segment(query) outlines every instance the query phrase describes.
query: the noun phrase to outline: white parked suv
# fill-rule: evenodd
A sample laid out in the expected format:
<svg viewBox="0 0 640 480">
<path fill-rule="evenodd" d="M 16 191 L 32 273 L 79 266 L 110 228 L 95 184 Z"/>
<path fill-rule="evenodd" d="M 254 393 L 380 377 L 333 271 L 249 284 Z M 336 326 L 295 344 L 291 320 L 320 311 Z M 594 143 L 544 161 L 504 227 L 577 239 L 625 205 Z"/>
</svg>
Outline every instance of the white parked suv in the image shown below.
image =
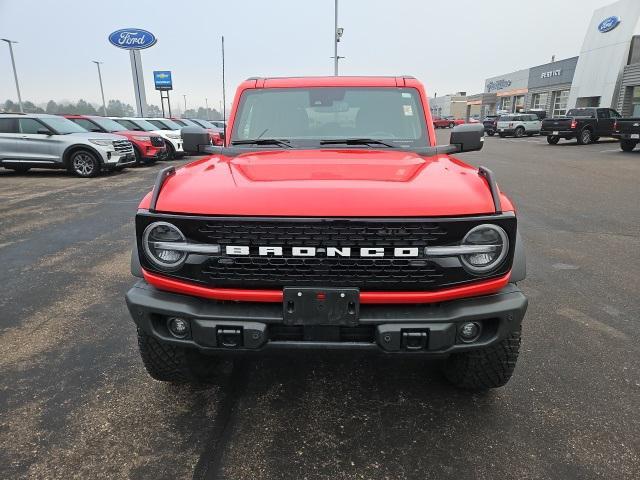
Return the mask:
<svg viewBox="0 0 640 480">
<path fill-rule="evenodd" d="M 90 132 L 70 120 L 59 116 L 43 114 L 29 114 L 9 113 L 0 115 L 0 166 L 19 172 L 25 172 L 32 168 L 53 168 L 66 169 L 81 177 L 94 177 L 102 171 L 119 170 L 136 162 L 132 143 L 123 136 L 106 133 Z"/>
<path fill-rule="evenodd" d="M 183 144 L 180 129 L 172 130 L 162 129 L 146 120 L 146 119 L 134 117 L 109 117 L 124 126 L 129 130 L 151 132 L 160 136 L 164 139 L 167 146 L 169 160 L 182 157 L 185 153 L 183 149 Z"/>
<path fill-rule="evenodd" d="M 508 115 L 504 115 L 499 118 L 497 124 L 497 132 L 501 138 L 508 135 L 512 135 L 519 138 L 525 135 L 530 136 L 541 133 L 541 122 L 536 114 L 510 114 Z"/>
</svg>

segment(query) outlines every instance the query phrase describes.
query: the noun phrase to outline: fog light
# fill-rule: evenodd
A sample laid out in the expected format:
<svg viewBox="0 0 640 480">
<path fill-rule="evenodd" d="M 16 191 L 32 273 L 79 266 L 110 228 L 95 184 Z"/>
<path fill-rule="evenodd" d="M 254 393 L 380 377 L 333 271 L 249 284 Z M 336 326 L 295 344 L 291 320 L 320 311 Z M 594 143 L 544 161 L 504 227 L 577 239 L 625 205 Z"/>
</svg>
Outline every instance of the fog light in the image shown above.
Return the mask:
<svg viewBox="0 0 640 480">
<path fill-rule="evenodd" d="M 187 336 L 189 330 L 187 321 L 181 318 L 175 317 L 170 317 L 167 322 L 168 329 L 173 336 L 177 338 L 183 338 Z"/>
<path fill-rule="evenodd" d="M 462 324 L 459 333 L 460 338 L 463 342 L 468 343 L 475 341 L 479 337 L 481 329 L 480 324 L 473 322 L 469 322 Z"/>
</svg>

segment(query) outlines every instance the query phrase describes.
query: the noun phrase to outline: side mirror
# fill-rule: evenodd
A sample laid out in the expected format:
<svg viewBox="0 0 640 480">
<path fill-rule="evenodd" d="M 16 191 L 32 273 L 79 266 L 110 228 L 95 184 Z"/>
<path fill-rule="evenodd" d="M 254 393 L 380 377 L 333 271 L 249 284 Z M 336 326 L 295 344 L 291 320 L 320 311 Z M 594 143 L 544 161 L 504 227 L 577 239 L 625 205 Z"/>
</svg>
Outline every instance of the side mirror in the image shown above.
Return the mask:
<svg viewBox="0 0 640 480">
<path fill-rule="evenodd" d="M 213 145 L 218 146 L 222 146 L 223 144 L 223 134 L 217 132 L 213 132 L 210 136 L 211 136 L 211 140 Z"/>
<path fill-rule="evenodd" d="M 181 129 L 181 133 L 183 142 L 183 148 L 186 153 L 198 154 L 204 152 L 206 147 L 210 146 L 212 142 L 211 136 L 209 134 L 204 128 L 200 127 L 189 126 Z"/>
<path fill-rule="evenodd" d="M 478 151 L 482 149 L 484 144 L 484 125 L 481 123 L 474 123 L 470 124 L 464 124 L 454 127 L 450 136 L 450 144 L 456 147 L 456 151 L 459 153 L 465 152 Z"/>
<path fill-rule="evenodd" d="M 50 130 L 46 128 L 41 128 L 37 130 L 37 134 L 48 135 L 50 136 L 53 135 L 53 132 Z"/>
</svg>

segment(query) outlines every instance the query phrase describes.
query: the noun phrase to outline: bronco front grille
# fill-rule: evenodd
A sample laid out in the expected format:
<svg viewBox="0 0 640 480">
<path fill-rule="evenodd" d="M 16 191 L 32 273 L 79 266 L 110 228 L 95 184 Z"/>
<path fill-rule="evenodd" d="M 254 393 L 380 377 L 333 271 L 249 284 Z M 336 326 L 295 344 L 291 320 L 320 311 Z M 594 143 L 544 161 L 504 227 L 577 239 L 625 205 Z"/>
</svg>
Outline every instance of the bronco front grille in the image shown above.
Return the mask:
<svg viewBox="0 0 640 480">
<path fill-rule="evenodd" d="M 469 274 L 456 259 L 428 259 L 424 253 L 424 246 L 457 245 L 469 230 L 478 224 L 491 222 L 502 226 L 508 234 L 512 245 L 515 239 L 516 219 L 510 214 L 442 219 L 346 219 L 227 218 L 221 217 L 207 218 L 141 213 L 137 217 L 138 242 L 146 226 L 153 221 L 167 221 L 176 225 L 191 242 L 221 245 L 221 254 L 208 256 L 196 255 L 177 272 L 158 272 L 165 275 L 206 285 L 226 288 L 281 289 L 287 286 L 354 287 L 371 291 L 425 291 L 502 275 L 510 270 L 512 252 L 500 268 L 483 277 Z M 358 252 L 364 248 L 384 248 L 386 253 L 398 248 L 418 247 L 419 256 L 406 258 L 389 255 L 363 258 Z M 290 255 L 292 247 L 315 247 L 321 253 L 307 257 Z M 257 255 L 258 246 L 282 247 L 283 256 Z M 352 248 L 352 256 L 329 256 L 325 254 L 327 247 Z M 249 246 L 250 255 L 236 255 L 226 252 L 226 246 Z M 141 258 L 144 267 L 157 272 L 145 258 Z"/>
</svg>

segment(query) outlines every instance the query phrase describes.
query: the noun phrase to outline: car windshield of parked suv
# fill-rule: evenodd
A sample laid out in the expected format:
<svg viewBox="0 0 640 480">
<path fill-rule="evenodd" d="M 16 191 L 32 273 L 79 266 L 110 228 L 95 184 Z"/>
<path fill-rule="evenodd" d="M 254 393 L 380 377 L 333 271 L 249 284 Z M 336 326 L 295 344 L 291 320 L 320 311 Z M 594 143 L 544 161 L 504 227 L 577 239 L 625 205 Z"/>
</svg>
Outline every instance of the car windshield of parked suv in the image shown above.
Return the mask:
<svg viewBox="0 0 640 480">
<path fill-rule="evenodd" d="M 154 131 L 160 130 L 159 128 L 145 120 L 139 119 L 134 119 L 136 120 L 120 119 L 115 120 L 131 130 Z"/>
<path fill-rule="evenodd" d="M 109 132 L 113 132 L 124 131 L 128 129 L 119 123 L 111 119 L 100 117 L 91 117 L 91 120 L 105 130 Z"/>
<path fill-rule="evenodd" d="M 581 117 L 594 117 L 594 110 L 585 108 L 574 108 L 576 109 L 571 109 L 567 111 L 566 116 Z"/>
<path fill-rule="evenodd" d="M 194 126 L 199 127 L 201 126 L 191 120 L 185 119 L 174 119 L 173 122 L 177 124 L 181 127 L 190 126 Z"/>
<path fill-rule="evenodd" d="M 206 120 L 193 120 L 193 122 L 200 126 L 204 128 L 207 128 L 217 130 L 220 128 L 218 127 L 212 123 Z"/>
<path fill-rule="evenodd" d="M 149 120 L 148 123 L 150 123 L 154 125 L 156 125 L 156 129 L 167 130 L 178 130 L 182 128 L 182 126 L 168 119 L 164 119 L 160 120 Z"/>
<path fill-rule="evenodd" d="M 423 147 L 429 144 L 424 114 L 418 92 L 412 88 L 329 87 L 325 88 L 280 88 L 249 90 L 242 95 L 236 116 L 231 140 L 231 144 L 249 144 L 253 140 L 277 139 L 286 141 L 290 146 L 315 147 L 332 144 L 340 145 L 345 144 L 362 145 L 364 140 L 372 140 L 389 147 Z"/>
<path fill-rule="evenodd" d="M 50 128 L 60 134 L 83 133 L 87 132 L 88 130 L 69 120 L 65 118 L 61 117 L 53 117 L 49 118 L 40 118 L 40 120 L 46 124 Z"/>
</svg>

